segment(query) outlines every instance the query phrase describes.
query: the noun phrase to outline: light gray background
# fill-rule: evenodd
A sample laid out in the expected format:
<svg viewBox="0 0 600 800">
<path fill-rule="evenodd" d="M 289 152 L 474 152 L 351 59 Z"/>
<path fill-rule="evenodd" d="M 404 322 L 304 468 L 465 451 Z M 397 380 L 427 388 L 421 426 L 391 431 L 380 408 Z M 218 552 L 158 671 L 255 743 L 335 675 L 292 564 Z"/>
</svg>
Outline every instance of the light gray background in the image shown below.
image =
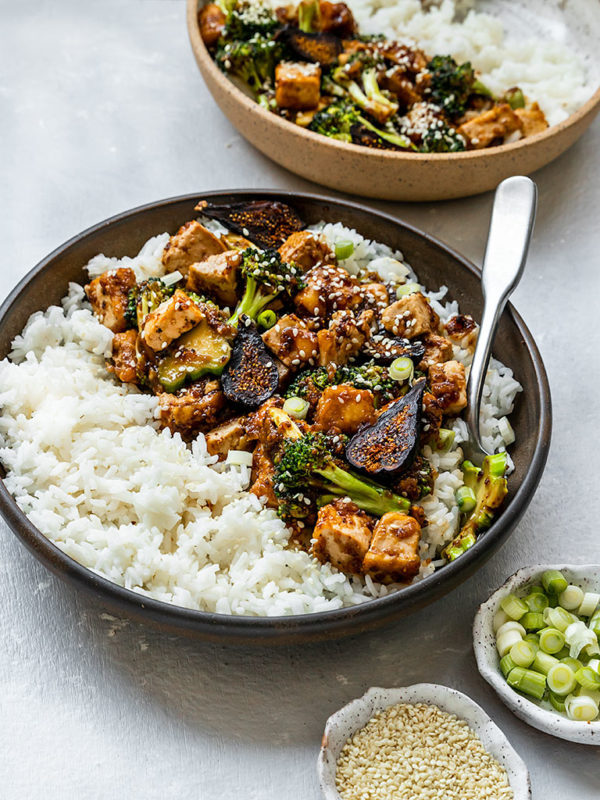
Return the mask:
<svg viewBox="0 0 600 800">
<path fill-rule="evenodd" d="M 44 570 L 0 524 L 0 796 L 3 800 L 141 798 L 281 800 L 319 797 L 314 765 L 326 716 L 373 684 L 387 686 L 426 681 L 446 683 L 470 694 L 492 715 L 531 768 L 535 800 L 600 798 L 599 750 L 567 743 L 536 732 L 511 716 L 477 674 L 470 641 L 470 625 L 477 605 L 518 566 L 544 560 L 600 561 L 598 550 L 599 491 L 597 486 L 599 359 L 598 198 L 600 127 L 598 123 L 567 155 L 535 176 L 540 190 L 539 214 L 527 273 L 514 301 L 540 345 L 549 373 L 554 397 L 554 437 L 548 467 L 533 503 L 515 534 L 493 561 L 453 594 L 411 618 L 375 634 L 334 643 L 274 650 L 229 649 L 161 636 L 135 624 L 103 618 L 94 607 Z M 182 0 L 1 0 L 0 5 L 0 83 L 2 182 L 2 294 L 54 247 L 91 224 L 129 207 L 179 193 L 234 187 L 316 188 L 275 166 L 245 143 L 215 107 L 196 69 L 187 40 Z M 487 195 L 457 202 L 422 205 L 374 204 L 434 234 L 477 261 L 482 256 L 492 196 Z"/>
</svg>

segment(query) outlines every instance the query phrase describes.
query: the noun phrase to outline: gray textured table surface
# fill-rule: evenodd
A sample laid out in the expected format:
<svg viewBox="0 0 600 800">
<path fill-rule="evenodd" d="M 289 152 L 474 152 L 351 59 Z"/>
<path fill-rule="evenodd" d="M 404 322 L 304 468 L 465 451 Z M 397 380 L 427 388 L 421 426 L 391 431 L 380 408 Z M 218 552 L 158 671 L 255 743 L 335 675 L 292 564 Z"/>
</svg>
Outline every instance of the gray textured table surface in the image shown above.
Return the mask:
<svg viewBox="0 0 600 800">
<path fill-rule="evenodd" d="M 554 439 L 548 466 L 537 495 L 518 530 L 494 560 L 453 594 L 411 618 L 375 634 L 328 644 L 271 650 L 226 649 L 158 635 L 139 625 L 101 617 L 94 607 L 45 571 L 0 524 L 0 796 L 3 800 L 141 798 L 224 798 L 275 800 L 319 797 L 314 765 L 326 716 L 371 685 L 399 685 L 419 681 L 443 682 L 469 693 L 494 717 L 531 768 L 535 800 L 600 798 L 599 750 L 555 740 L 528 728 L 509 713 L 477 675 L 470 644 L 470 623 L 478 603 L 518 566 L 540 560 L 599 561 L 599 496 L 593 469 L 600 443 L 597 420 L 600 289 L 598 220 L 600 127 L 598 123 L 567 155 L 535 176 L 541 192 L 538 220 L 527 273 L 514 301 L 536 337 L 549 370 L 555 409 Z M 276 167 L 244 142 L 215 107 L 196 69 L 187 41 L 182 0 L 1 0 L 0 5 L 0 82 L 3 209 L 0 224 L 5 249 L 1 264 L 2 295 L 44 255 L 71 235 L 111 214 L 148 201 L 180 193 L 243 186 L 311 189 L 315 187 Z M 482 255 L 491 200 L 489 195 L 446 204 L 380 206 L 443 239 L 477 261 Z"/>
</svg>

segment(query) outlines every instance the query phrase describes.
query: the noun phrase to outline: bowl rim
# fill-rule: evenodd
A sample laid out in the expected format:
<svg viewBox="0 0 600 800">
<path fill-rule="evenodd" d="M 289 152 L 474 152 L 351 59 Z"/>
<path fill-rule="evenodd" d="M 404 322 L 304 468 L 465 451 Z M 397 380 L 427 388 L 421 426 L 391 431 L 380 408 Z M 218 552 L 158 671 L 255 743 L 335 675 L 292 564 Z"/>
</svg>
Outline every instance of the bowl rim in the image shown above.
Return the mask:
<svg viewBox="0 0 600 800">
<path fill-rule="evenodd" d="M 510 772 L 514 773 L 514 782 L 510 782 L 511 789 L 520 791 L 515 800 L 526 800 L 531 797 L 531 785 L 529 771 L 527 765 L 506 734 L 482 706 L 469 695 L 453 687 L 443 684 L 428 682 L 419 682 L 403 686 L 387 687 L 371 686 L 360 696 L 350 701 L 329 716 L 326 722 L 317 762 L 317 772 L 321 789 L 327 800 L 340 800 L 340 796 L 329 775 L 330 767 L 328 756 L 339 755 L 329 744 L 331 733 L 344 723 L 345 717 L 354 713 L 356 717 L 363 717 L 366 710 L 373 704 L 373 711 L 383 710 L 399 703 L 422 703 L 435 705 L 443 711 L 454 714 L 467 723 L 470 729 L 477 734 L 485 749 L 501 764 L 505 762 L 504 768 L 510 776 L 506 763 L 510 762 Z M 451 698 L 462 711 L 449 711 L 444 707 Z M 464 716 L 470 712 L 475 719 L 473 725 Z M 483 741 L 493 737 L 497 739 L 491 746 Z M 347 738 L 361 728 L 359 724 Z M 502 747 L 505 751 L 504 756 L 498 752 Z"/>
<path fill-rule="evenodd" d="M 505 311 L 512 319 L 535 372 L 534 390 L 539 393 L 540 411 L 531 461 L 520 486 L 500 515 L 482 537 L 463 555 L 420 581 L 396 592 L 349 607 L 297 615 L 265 617 L 243 616 L 196 610 L 154 599 L 121 586 L 83 566 L 62 551 L 32 523 L 0 480 L 0 513 L 17 536 L 33 554 L 55 574 L 127 614 L 185 632 L 196 633 L 211 637 L 249 642 L 290 638 L 321 638 L 325 635 L 345 635 L 352 620 L 357 617 L 364 628 L 373 626 L 392 616 L 400 598 L 400 608 L 411 608 L 418 604 L 422 594 L 440 595 L 439 587 L 451 582 L 457 573 L 465 571 L 467 578 L 477 563 L 495 550 L 509 534 L 524 512 L 541 478 L 550 446 L 552 415 L 550 388 L 542 359 L 531 333 L 514 307 L 508 302 Z M 394 225 L 429 243 L 450 256 L 464 269 L 479 280 L 481 271 L 464 256 L 438 239 L 403 221 L 361 203 L 319 194 L 268 189 L 228 189 L 184 194 L 148 203 L 123 211 L 89 227 L 57 247 L 28 272 L 11 291 L 0 307 L 0 329 L 9 312 L 18 302 L 22 291 L 60 255 L 95 233 L 123 224 L 140 214 L 187 203 L 193 205 L 200 199 L 221 201 L 225 198 L 277 199 L 290 203 L 300 200 L 308 203 L 327 204 L 333 211 L 339 207 Z"/>
<path fill-rule="evenodd" d="M 372 149 L 324 136 L 297 125 L 265 109 L 246 94 L 216 66 L 201 36 L 198 20 L 198 9 L 206 3 L 201 0 L 187 0 L 186 19 L 191 46 L 200 66 L 210 71 L 213 78 L 223 93 L 231 92 L 237 103 L 243 106 L 248 113 L 256 113 L 257 119 L 278 129 L 283 134 L 295 134 L 314 145 L 320 144 L 331 151 L 352 156 L 362 155 L 391 165 L 394 161 L 427 162 L 433 163 L 452 162 L 469 164 L 484 158 L 490 159 L 494 157 L 514 154 L 523 149 L 551 139 L 577 124 L 589 115 L 594 115 L 600 111 L 600 86 L 586 102 L 564 120 L 538 133 L 507 144 L 489 148 L 451 153 L 416 153 L 401 151 Z"/>
<path fill-rule="evenodd" d="M 591 745 L 600 745 L 600 719 L 586 723 L 574 721 L 541 706 L 516 692 L 509 687 L 498 668 L 489 665 L 487 659 L 492 653 L 496 659 L 495 636 L 490 636 L 491 622 L 501 596 L 508 591 L 521 588 L 531 582 L 539 574 L 550 569 L 568 572 L 576 575 L 583 570 L 594 570 L 600 576 L 600 564 L 538 564 L 522 567 L 507 578 L 479 607 L 473 622 L 473 648 L 479 673 L 493 689 L 507 707 L 522 720 L 531 726 L 554 737 Z"/>
</svg>

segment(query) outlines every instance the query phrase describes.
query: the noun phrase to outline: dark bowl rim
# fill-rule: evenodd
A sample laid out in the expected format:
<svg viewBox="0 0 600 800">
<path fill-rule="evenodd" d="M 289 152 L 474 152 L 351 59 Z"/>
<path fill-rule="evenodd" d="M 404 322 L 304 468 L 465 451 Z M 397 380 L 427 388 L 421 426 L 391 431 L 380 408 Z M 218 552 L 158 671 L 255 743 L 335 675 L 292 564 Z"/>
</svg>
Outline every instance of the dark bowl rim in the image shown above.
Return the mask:
<svg viewBox="0 0 600 800">
<path fill-rule="evenodd" d="M 528 328 L 512 304 L 508 303 L 506 309 L 521 336 L 534 369 L 540 401 L 540 411 L 533 456 L 521 485 L 500 516 L 465 554 L 429 576 L 399 591 L 345 608 L 288 616 L 242 616 L 195 610 L 151 598 L 116 584 L 75 561 L 44 535 L 21 510 L 0 479 L 0 512 L 17 537 L 51 571 L 89 593 L 100 595 L 110 604 L 138 618 L 150 618 L 160 624 L 198 633 L 222 632 L 224 637 L 241 641 L 273 639 L 288 636 L 308 637 L 347 626 L 354 619 L 367 627 L 377 619 L 392 616 L 395 606 L 413 607 L 429 589 L 435 598 L 437 589 L 462 571 L 469 575 L 478 561 L 483 560 L 487 551 L 494 551 L 521 517 L 539 482 L 546 462 L 551 439 L 552 417 L 550 389 L 541 355 Z M 179 195 L 143 204 L 116 214 L 87 228 L 61 244 L 34 266 L 15 286 L 0 306 L 0 326 L 26 286 L 58 256 L 91 235 L 143 213 L 167 206 L 233 196 L 322 203 L 345 207 L 404 229 L 450 255 L 465 269 L 479 279 L 481 272 L 470 260 L 433 236 L 389 214 L 372 209 L 360 202 L 336 199 L 326 195 L 273 189 L 225 189 Z"/>
</svg>

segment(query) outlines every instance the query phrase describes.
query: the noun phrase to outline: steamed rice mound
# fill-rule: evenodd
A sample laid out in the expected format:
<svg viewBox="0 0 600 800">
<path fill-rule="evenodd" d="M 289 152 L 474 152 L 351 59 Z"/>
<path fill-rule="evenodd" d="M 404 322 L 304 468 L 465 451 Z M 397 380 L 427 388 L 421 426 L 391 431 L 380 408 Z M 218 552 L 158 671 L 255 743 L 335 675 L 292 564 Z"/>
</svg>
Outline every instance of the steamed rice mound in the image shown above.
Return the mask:
<svg viewBox="0 0 600 800">
<path fill-rule="evenodd" d="M 247 491 L 251 472 L 246 466 L 224 466 L 208 455 L 202 433 L 190 446 L 167 430 L 160 431 L 156 416 L 157 398 L 113 379 L 106 369 L 113 334 L 93 316 L 80 285 L 72 284 L 62 306 L 35 313 L 14 342 L 10 358 L 0 362 L 0 459 L 7 472 L 5 483 L 22 510 L 47 537 L 76 561 L 114 582 L 143 595 L 190 608 L 226 614 L 271 616 L 308 613 L 350 606 L 398 589 L 343 574 L 302 551 L 287 549 L 290 533 L 274 511 L 262 508 L 258 499 Z M 430 523 L 422 532 L 420 579 L 440 565 L 435 553 L 457 533 L 459 516 L 454 493 L 462 484 L 460 441 L 464 440 L 464 421 L 457 419 L 454 449 L 447 453 L 424 451 L 439 473 L 433 492 L 422 503 Z M 482 425 L 487 447 L 503 447 L 513 439 L 506 421 L 520 387 L 507 367 L 491 362 L 482 409 Z M 121 265 L 133 268 L 139 279 L 162 273 L 161 255 L 169 236 L 164 234 L 149 241 L 136 258 L 110 259 L 99 255 L 87 265 L 91 276 Z M 332 243 L 338 238 L 353 239 L 356 253 L 343 264 L 352 272 L 376 259 L 402 256 L 338 224 L 316 225 Z M 458 311 L 456 303 L 442 303 L 444 288 L 428 297 L 443 319 Z M 457 347 L 454 357 L 468 365 L 470 353 Z M 417 280 L 408 266 L 409 280 Z"/>
</svg>

